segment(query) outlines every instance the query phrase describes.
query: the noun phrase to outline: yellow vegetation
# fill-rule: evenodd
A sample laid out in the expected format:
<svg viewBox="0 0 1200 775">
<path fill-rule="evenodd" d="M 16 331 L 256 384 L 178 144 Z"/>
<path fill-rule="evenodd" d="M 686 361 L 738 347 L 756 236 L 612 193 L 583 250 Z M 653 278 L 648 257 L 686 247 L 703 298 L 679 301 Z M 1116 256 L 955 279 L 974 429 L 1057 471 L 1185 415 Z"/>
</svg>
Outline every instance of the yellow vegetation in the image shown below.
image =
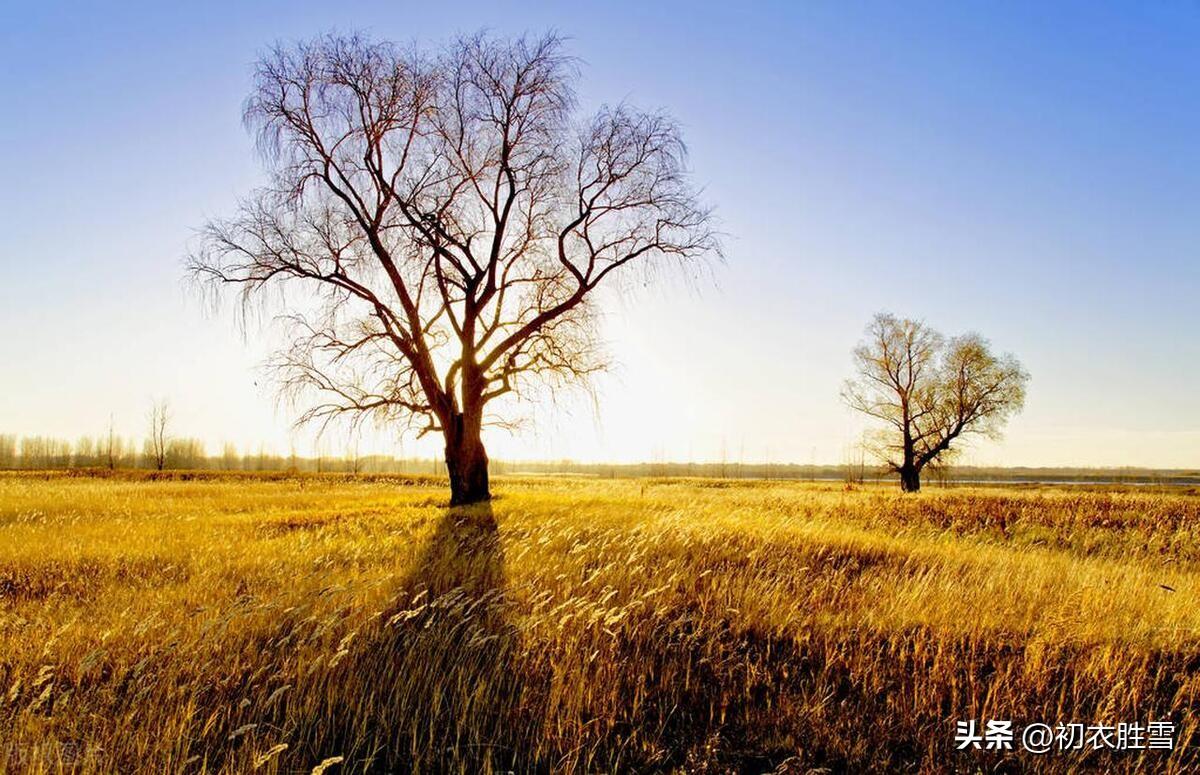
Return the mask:
<svg viewBox="0 0 1200 775">
<path fill-rule="evenodd" d="M 991 770 L 1004 754 L 953 751 L 954 721 L 976 717 L 1053 722 L 1176 721 L 1177 751 L 1054 753 L 1036 760 L 1040 769 L 1185 771 L 1195 768 L 1196 712 L 1200 698 L 1200 500 L 1195 494 L 1058 488 L 932 490 L 910 497 L 888 489 L 794 483 L 678 480 L 499 479 L 495 504 L 448 511 L 443 482 L 341 477 L 91 477 L 0 475 L 0 772 L 162 772 L 563 771 L 898 771 Z"/>
</svg>

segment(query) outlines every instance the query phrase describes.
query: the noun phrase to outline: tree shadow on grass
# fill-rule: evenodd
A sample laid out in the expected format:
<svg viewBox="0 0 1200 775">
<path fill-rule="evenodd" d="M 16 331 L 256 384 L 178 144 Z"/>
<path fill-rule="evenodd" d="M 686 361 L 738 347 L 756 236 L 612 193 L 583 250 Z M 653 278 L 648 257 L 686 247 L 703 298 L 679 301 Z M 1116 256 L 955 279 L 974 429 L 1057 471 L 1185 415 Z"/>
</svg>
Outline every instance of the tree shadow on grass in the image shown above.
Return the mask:
<svg viewBox="0 0 1200 775">
<path fill-rule="evenodd" d="M 344 756 L 341 772 L 483 772 L 512 770 L 523 756 L 521 742 L 530 740 L 529 717 L 518 723 L 526 678 L 517 666 L 520 637 L 510 618 L 505 586 L 502 546 L 491 503 L 449 508 L 441 517 L 428 544 L 408 576 L 398 586 L 394 606 L 329 673 L 322 691 L 322 721 L 329 731 L 313 739 L 312 753 Z"/>
</svg>

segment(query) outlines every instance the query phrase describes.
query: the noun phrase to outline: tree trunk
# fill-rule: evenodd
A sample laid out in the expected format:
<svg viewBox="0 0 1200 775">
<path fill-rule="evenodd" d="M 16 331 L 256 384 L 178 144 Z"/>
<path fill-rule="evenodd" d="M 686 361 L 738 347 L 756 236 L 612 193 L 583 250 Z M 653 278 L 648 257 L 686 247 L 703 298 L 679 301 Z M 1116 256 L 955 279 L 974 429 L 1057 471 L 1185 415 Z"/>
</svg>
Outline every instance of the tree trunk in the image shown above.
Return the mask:
<svg viewBox="0 0 1200 775">
<path fill-rule="evenodd" d="M 920 489 L 920 469 L 913 463 L 907 463 L 901 467 L 899 472 L 900 476 L 901 487 L 904 492 L 918 492 Z"/>
<path fill-rule="evenodd" d="M 451 506 L 462 505 L 490 500 L 488 460 L 481 436 L 481 423 L 465 417 L 460 413 L 452 417 L 445 430 L 446 445 L 445 456 L 451 488 Z"/>
</svg>

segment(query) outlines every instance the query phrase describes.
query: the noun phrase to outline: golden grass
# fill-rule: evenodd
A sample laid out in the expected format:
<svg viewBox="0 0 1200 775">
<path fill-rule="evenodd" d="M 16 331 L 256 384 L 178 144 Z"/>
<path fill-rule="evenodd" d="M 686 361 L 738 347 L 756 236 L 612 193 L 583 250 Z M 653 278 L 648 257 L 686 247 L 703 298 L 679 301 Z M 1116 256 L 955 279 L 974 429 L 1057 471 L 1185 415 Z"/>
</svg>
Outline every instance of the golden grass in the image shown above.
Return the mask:
<svg viewBox="0 0 1200 775">
<path fill-rule="evenodd" d="M 143 772 L 636 771 L 925 771 L 1013 769 L 1186 772 L 1198 766 L 1195 710 L 1200 699 L 1200 498 L 1193 494 L 1039 488 L 938 490 L 907 497 L 887 489 L 792 483 L 502 478 L 494 505 L 449 511 L 440 482 L 342 477 L 211 477 L 198 480 L 0 475 L 0 772 Z M 1177 751 L 1053 753 L 1038 759 L 953 751 L 954 720 L 980 717 L 1049 722 L 1176 721 Z"/>
</svg>

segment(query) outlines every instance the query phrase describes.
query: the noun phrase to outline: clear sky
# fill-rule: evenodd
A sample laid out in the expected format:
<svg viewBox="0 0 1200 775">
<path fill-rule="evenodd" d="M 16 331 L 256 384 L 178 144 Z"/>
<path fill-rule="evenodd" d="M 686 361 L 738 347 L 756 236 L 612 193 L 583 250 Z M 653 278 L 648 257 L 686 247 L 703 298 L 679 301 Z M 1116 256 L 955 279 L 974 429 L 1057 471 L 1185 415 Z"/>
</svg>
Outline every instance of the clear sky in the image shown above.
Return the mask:
<svg viewBox="0 0 1200 775">
<path fill-rule="evenodd" d="M 548 411 L 517 437 L 495 431 L 487 438 L 493 457 L 621 460 L 714 459 L 839 462 L 863 426 L 837 398 L 853 344 L 878 309 L 922 318 L 949 334 L 974 328 L 1021 358 L 1032 375 L 1027 405 L 1001 444 L 978 444 L 966 458 L 974 463 L 1200 466 L 1200 9 L 1196 3 L 759 3 L 469 3 L 351 2 L 61 3 L 7 0 L 0 10 L 0 272 L 0 431 L 69 437 L 102 432 L 111 414 L 124 433 L 140 435 L 152 396 L 170 397 L 178 433 L 286 451 L 294 434 L 255 366 L 266 354 L 260 339 L 240 336 L 229 312 L 209 313 L 182 283 L 182 257 L 197 228 L 261 179 L 261 168 L 239 119 L 252 62 L 266 44 L 338 29 L 400 40 L 441 40 L 457 32 L 560 30 L 583 61 L 583 104 L 623 100 L 672 111 L 685 126 L 694 168 L 729 235 L 728 259 L 700 282 L 647 289 L 610 308 L 605 333 L 620 369 L 597 382 L 598 412 L 582 399 Z M 385 448 L 410 454 L 432 449 L 409 441 Z"/>
</svg>

